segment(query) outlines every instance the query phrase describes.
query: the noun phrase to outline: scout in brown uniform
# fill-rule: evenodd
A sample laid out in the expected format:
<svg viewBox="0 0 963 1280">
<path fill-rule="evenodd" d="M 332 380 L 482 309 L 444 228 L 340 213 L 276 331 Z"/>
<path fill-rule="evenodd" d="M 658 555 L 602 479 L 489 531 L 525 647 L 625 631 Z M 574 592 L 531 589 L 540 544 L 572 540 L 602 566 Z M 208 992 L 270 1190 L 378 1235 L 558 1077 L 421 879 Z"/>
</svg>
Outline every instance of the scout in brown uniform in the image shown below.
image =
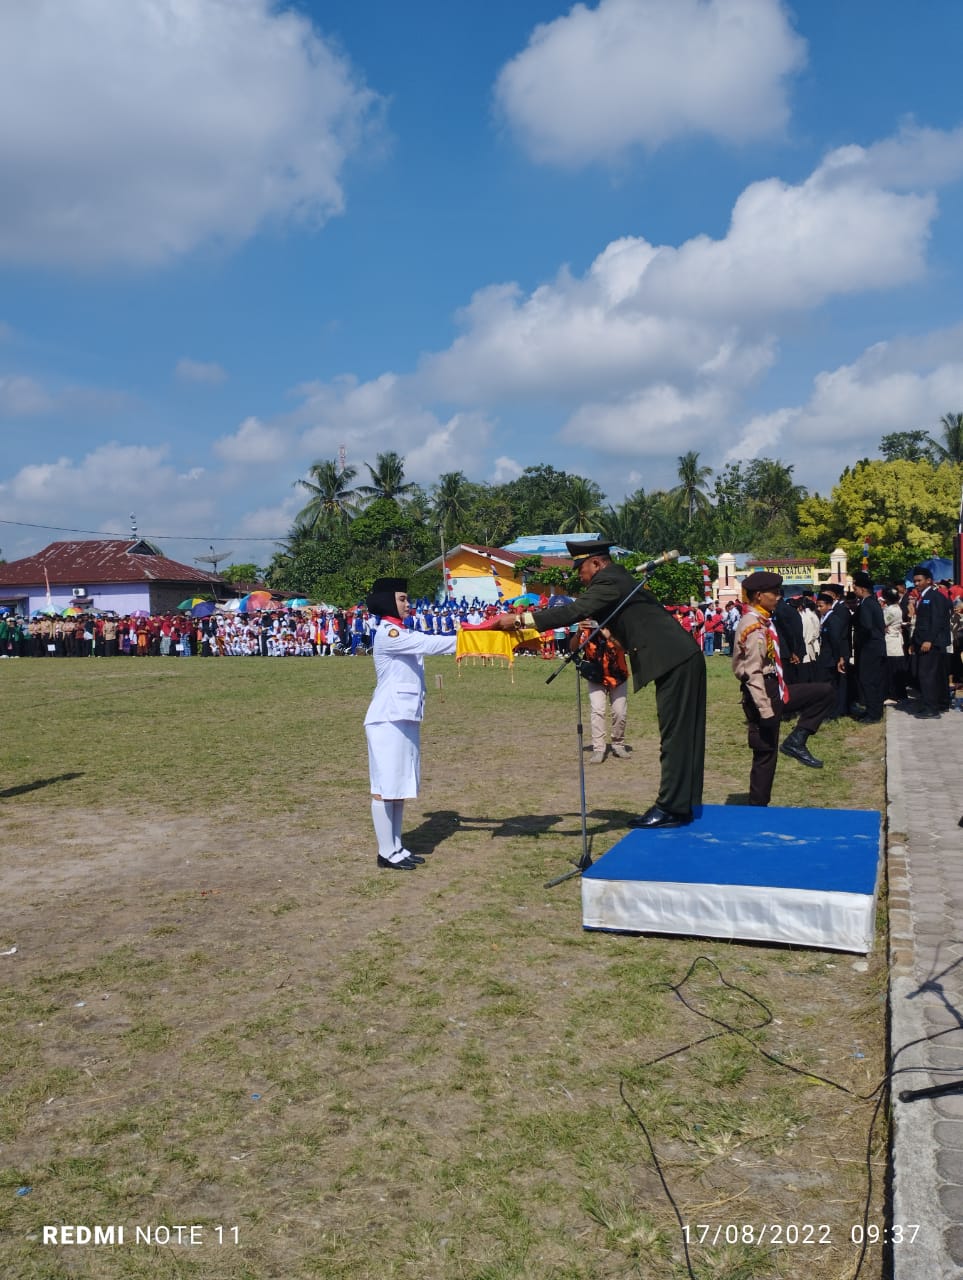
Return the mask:
<svg viewBox="0 0 963 1280">
<path fill-rule="evenodd" d="M 748 726 L 748 743 L 753 753 L 748 803 L 755 806 L 769 805 L 779 749 L 779 727 L 783 716 L 798 714 L 797 726 L 782 744 L 781 750 L 809 767 L 822 767 L 822 763 L 811 754 L 806 743 L 835 705 L 835 690 L 827 683 L 801 683 L 785 685 L 781 672 L 781 658 L 778 639 L 771 617 L 776 604 L 781 597 L 782 579 L 778 574 L 757 571 L 743 581 L 743 594 L 750 607 L 738 623 L 733 640 L 732 668 L 742 687 L 742 703 Z"/>
</svg>

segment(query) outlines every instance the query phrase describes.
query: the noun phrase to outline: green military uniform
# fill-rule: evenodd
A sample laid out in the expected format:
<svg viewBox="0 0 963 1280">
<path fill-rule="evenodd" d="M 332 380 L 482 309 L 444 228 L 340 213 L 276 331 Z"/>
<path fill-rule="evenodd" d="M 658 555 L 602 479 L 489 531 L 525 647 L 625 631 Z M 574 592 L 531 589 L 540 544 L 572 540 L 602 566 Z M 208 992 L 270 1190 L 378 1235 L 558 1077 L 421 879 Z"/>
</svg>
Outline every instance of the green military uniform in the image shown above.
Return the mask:
<svg viewBox="0 0 963 1280">
<path fill-rule="evenodd" d="M 626 606 L 618 612 L 607 627 L 626 652 L 631 667 L 634 692 L 654 680 L 661 742 L 661 783 L 656 805 L 668 813 L 687 819 L 701 803 L 704 768 L 706 712 L 706 665 L 700 647 L 648 590 L 640 587 Z M 546 631 L 589 618 L 603 623 L 617 606 L 638 586 L 636 580 L 622 567 L 611 562 L 601 567 L 574 602 L 524 615 L 538 631 Z"/>
</svg>

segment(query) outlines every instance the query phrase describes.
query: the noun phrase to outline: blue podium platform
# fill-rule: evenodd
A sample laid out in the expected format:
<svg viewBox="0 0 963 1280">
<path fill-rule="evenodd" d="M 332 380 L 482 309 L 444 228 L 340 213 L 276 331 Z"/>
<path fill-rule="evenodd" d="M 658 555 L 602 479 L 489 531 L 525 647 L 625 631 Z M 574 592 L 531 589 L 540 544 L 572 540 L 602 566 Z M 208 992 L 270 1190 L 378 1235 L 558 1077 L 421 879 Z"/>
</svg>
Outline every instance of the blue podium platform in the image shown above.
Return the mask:
<svg viewBox="0 0 963 1280">
<path fill-rule="evenodd" d="M 875 928 L 875 906 L 882 852 L 882 820 L 877 811 L 727 806 L 704 806 L 692 824 L 681 828 L 630 832 L 581 875 L 583 928 L 598 930 L 665 933 L 779 943 L 864 953 L 872 950 Z"/>
</svg>

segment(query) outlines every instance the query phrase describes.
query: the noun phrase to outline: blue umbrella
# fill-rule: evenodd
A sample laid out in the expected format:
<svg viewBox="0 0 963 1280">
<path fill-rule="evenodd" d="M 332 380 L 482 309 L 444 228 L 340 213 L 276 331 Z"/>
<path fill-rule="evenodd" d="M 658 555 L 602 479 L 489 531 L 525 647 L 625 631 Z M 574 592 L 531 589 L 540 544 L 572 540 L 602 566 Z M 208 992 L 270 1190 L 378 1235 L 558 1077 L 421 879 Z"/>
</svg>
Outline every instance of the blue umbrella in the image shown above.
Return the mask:
<svg viewBox="0 0 963 1280">
<path fill-rule="evenodd" d="M 526 593 L 508 601 L 508 605 L 516 605 L 539 604 L 540 597 L 531 593 Z"/>
<path fill-rule="evenodd" d="M 211 616 L 215 611 L 216 607 L 214 603 L 209 601 L 203 601 L 196 604 L 191 608 L 190 613 L 192 618 L 199 619 Z"/>
</svg>

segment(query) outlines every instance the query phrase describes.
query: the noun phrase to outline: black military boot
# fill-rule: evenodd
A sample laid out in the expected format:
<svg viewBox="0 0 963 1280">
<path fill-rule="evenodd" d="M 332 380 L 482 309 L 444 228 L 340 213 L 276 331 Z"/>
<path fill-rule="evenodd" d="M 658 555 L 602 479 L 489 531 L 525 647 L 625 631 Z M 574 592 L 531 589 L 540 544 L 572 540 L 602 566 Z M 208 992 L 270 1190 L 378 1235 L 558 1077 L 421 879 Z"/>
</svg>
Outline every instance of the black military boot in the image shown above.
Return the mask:
<svg viewBox="0 0 963 1280">
<path fill-rule="evenodd" d="M 780 750 L 807 766 L 815 768 L 823 768 L 823 762 L 812 755 L 806 744 L 811 732 L 797 727 L 789 734 L 781 745 Z"/>
</svg>

